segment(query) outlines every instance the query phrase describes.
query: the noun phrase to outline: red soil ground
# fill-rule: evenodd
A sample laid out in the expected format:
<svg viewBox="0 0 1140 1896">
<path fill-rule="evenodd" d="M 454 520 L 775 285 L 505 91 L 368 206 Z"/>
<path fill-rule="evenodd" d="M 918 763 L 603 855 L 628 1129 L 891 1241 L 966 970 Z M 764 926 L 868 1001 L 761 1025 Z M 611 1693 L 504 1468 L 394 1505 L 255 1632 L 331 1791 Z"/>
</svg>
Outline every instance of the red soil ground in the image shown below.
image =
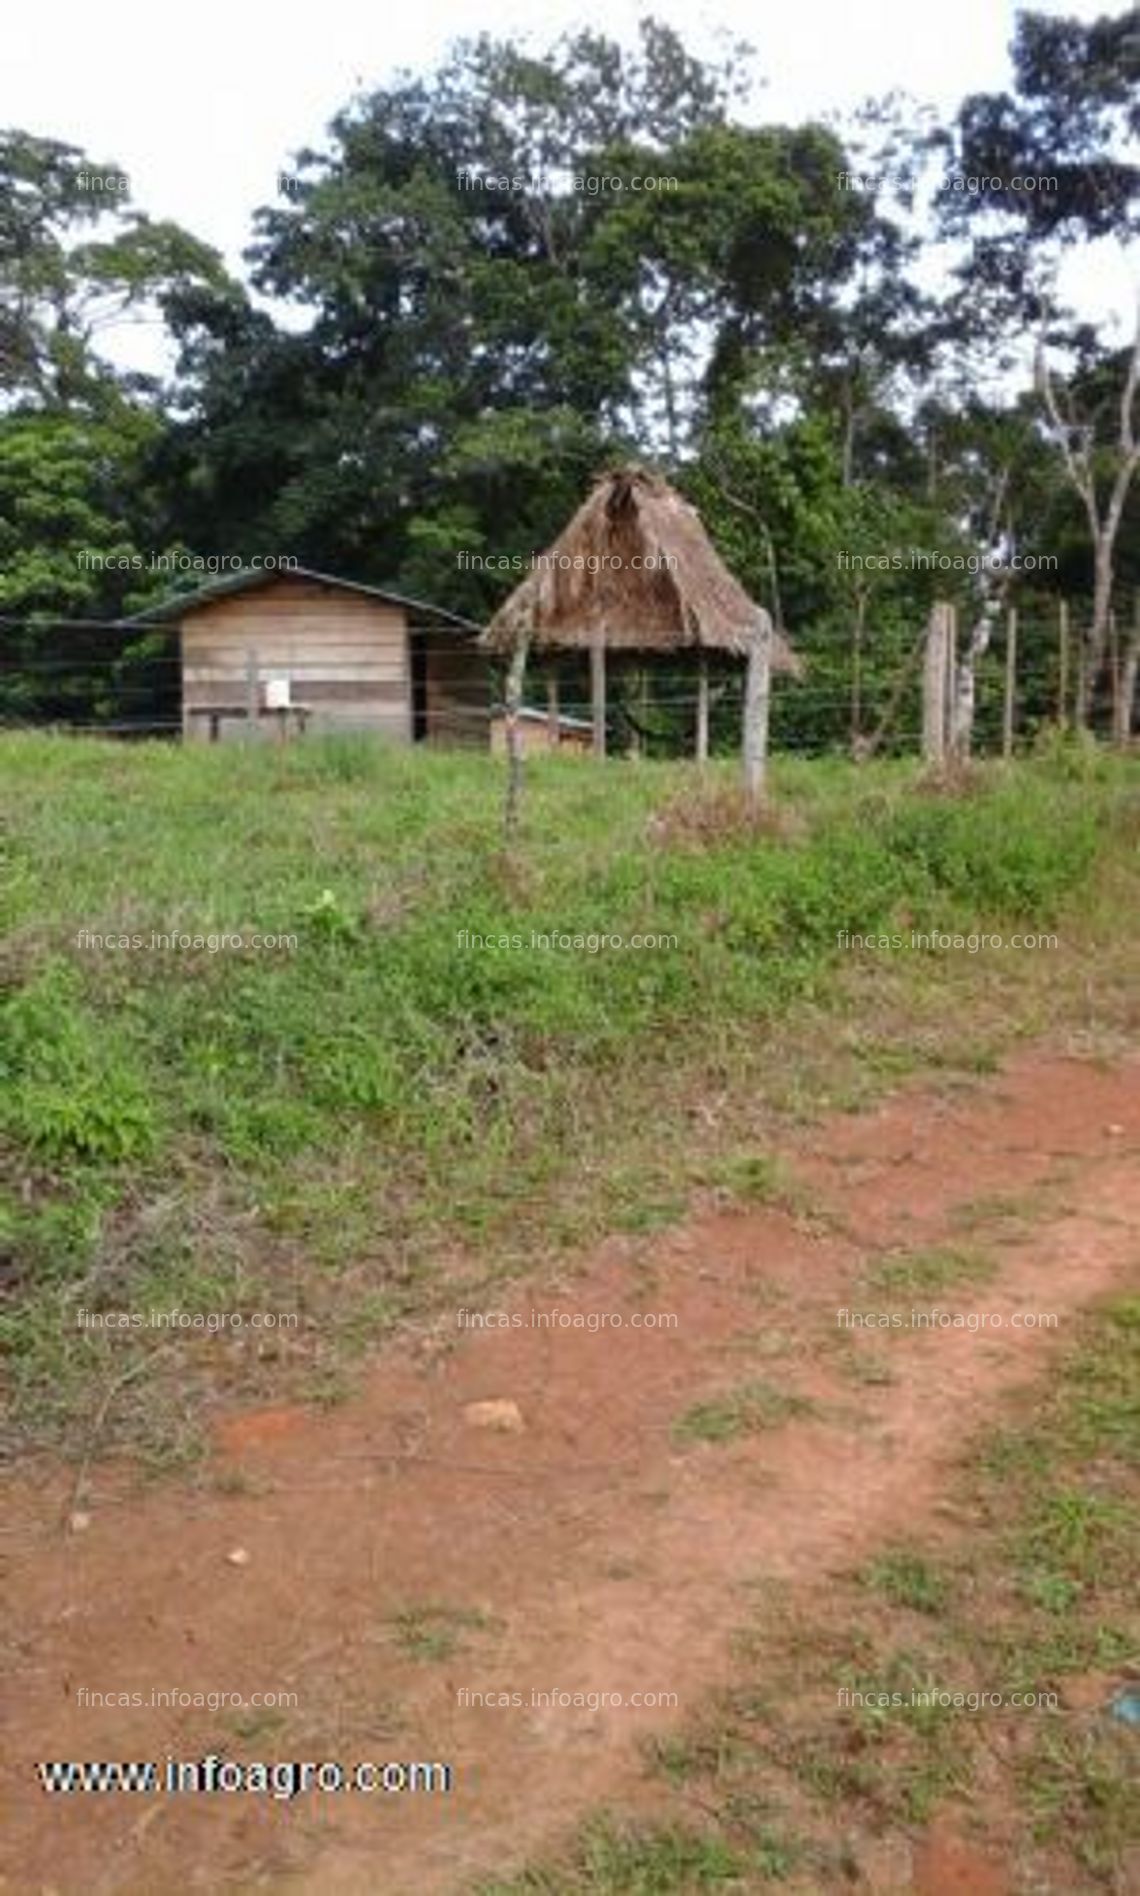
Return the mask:
<svg viewBox="0 0 1140 1896">
<path fill-rule="evenodd" d="M 1140 1070 L 1032 1057 L 968 1092 L 907 1091 L 870 1114 L 817 1127 L 785 1155 L 813 1201 L 840 1214 L 830 1229 L 774 1210 L 710 1213 L 653 1240 L 613 1239 L 553 1288 L 503 1295 L 524 1326 L 474 1332 L 456 1324 L 395 1343 L 375 1357 L 357 1398 L 333 1413 L 280 1409 L 234 1417 L 219 1430 L 205 1478 L 141 1489 L 117 1463 L 95 1468 L 86 1529 L 65 1526 L 74 1475 L 35 1470 L 9 1492 L 5 1680 L 5 1890 L 71 1893 L 268 1887 L 319 1893 L 460 1891 L 558 1844 L 597 1804 L 659 1810 L 661 1792 L 646 1788 L 640 1740 L 679 1724 L 732 1670 L 729 1634 L 744 1616 L 747 1584 L 767 1576 L 820 1578 L 931 1519 L 965 1440 L 1065 1343 L 1065 1317 L 1122 1285 L 1140 1250 Z M 1064 1194 L 1023 1240 L 1003 1247 L 996 1281 L 936 1299 L 954 1309 L 1058 1312 L 1058 1329 L 928 1330 L 891 1340 L 891 1385 L 854 1385 L 835 1365 L 836 1321 L 871 1253 L 947 1241 L 955 1208 L 995 1193 L 1025 1195 L 1061 1175 Z M 36 1759 L 193 1759 L 218 1750 L 235 1759 L 447 1759 L 457 1779 L 449 1797 L 303 1793 L 290 1803 L 252 1795 L 53 1795 L 39 1788 Z M 671 1427 L 688 1408 L 759 1374 L 818 1401 L 817 1413 L 721 1444 L 677 1445 Z M 78 1704 L 78 1692 L 296 1692 L 279 1728 L 241 1736 L 227 1711 Z M 906 1886 L 929 1895 L 1008 1888 L 1001 1869 L 936 1828 L 912 1855 Z M 675 1693 L 676 1707 L 532 1705 L 530 1692 Z M 531 1328 L 530 1308 L 624 1314 L 621 1329 Z M 498 1397 L 519 1405 L 521 1432 L 473 1427 L 464 1405 Z M 402 1614 L 428 1608 L 426 1635 L 453 1633 L 455 1646 L 411 1651 Z M 521 1708 L 460 1702 L 463 1693 L 521 1692 Z M 675 1328 L 634 1327 L 643 1311 L 676 1313 Z"/>
</svg>

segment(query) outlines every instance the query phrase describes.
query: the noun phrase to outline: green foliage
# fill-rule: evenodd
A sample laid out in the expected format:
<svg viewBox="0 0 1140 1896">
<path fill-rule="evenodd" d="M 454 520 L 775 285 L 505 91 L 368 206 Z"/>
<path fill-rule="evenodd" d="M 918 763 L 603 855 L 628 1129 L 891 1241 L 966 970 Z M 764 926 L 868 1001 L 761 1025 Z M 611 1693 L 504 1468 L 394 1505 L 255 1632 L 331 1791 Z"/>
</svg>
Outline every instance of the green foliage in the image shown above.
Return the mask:
<svg viewBox="0 0 1140 1896">
<path fill-rule="evenodd" d="M 1091 843 L 1119 858 L 1128 771 L 1123 761 L 1076 783 L 1050 762 L 982 772 L 969 798 L 916 798 L 912 773 L 897 766 L 778 765 L 773 788 L 789 821 L 758 831 L 736 824 L 668 842 L 655 815 L 699 794 L 691 767 L 587 768 L 571 760 L 535 759 L 528 774 L 525 839 L 513 868 L 501 856 L 501 768 L 493 759 L 353 742 L 178 748 L 11 735 L 0 741 L 0 798 L 6 813 L 4 998 L 0 1008 L 0 1151 L 10 1182 L 2 1233 L 18 1289 L 16 1321 L 29 1391 L 59 1359 L 60 1307 L 94 1267 L 126 1303 L 153 1268 L 128 1232 L 135 1202 L 184 1203 L 198 1177 L 225 1182 L 227 1205 L 208 1211 L 198 1271 L 219 1270 L 241 1305 L 258 1275 L 234 1262 L 246 1248 L 298 1247 L 330 1275 L 373 1272 L 386 1311 L 423 1300 L 408 1262 L 436 1247 L 506 1251 L 544 1203 L 556 1206 L 544 1233 L 646 1228 L 682 1209 L 690 1177 L 667 1138 L 652 1166 L 616 1119 L 644 1085 L 671 1140 L 688 1123 L 677 1077 L 762 1060 L 768 1030 L 800 1004 L 825 1013 L 852 967 L 838 934 L 891 928 L 904 905 L 928 925 L 1015 926 L 1000 902 L 1048 897 L 1028 920 L 1040 928 L 1088 881 Z M 798 1207 L 796 1186 L 756 1161 L 726 1168 L 722 1148 L 710 1181 Z M 961 1280 L 958 1255 L 892 1260 L 900 1293 Z M 151 944 L 172 932 L 244 945 L 183 950 Z M 974 821 L 999 857 L 1000 875 L 969 841 Z M 969 884 L 976 872 L 993 907 L 980 911 Z M 75 1397 L 53 1368 L 60 1410 Z M 598 1141 L 598 1162 L 583 1166 L 583 1139 Z M 764 1423 L 762 1401 L 731 1419 Z M 601 945 L 656 935 L 656 948 Z M 750 1151 L 743 1126 L 727 1150 Z M 796 1073 L 769 1076 L 796 1091 Z"/>
<path fill-rule="evenodd" d="M 37 978 L 0 1004 L 0 1130 L 50 1162 L 117 1163 L 146 1156 L 155 1144 L 156 1126 L 144 1084 L 133 1066 L 128 1047 L 109 1048 L 101 1042 L 95 1023 L 77 1005 L 81 985 L 65 964 L 49 961 Z"/>
</svg>

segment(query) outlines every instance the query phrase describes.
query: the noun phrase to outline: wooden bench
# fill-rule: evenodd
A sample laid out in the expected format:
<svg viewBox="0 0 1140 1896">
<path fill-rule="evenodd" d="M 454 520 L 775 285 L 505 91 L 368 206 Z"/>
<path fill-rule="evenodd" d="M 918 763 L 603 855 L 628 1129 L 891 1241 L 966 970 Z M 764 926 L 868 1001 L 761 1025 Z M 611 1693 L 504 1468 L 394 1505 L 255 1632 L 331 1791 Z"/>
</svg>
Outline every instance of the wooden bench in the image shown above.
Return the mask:
<svg viewBox="0 0 1140 1896">
<path fill-rule="evenodd" d="M 185 716 L 188 732 L 196 719 L 208 720 L 209 742 L 218 742 L 220 733 L 220 723 L 223 718 L 248 720 L 248 704 L 236 703 L 192 706 L 185 707 Z M 288 706 L 270 709 L 263 706 L 259 708 L 258 718 L 273 721 L 280 741 L 287 740 L 292 726 L 297 735 L 304 736 L 312 710 L 310 706 L 294 703 Z"/>
</svg>

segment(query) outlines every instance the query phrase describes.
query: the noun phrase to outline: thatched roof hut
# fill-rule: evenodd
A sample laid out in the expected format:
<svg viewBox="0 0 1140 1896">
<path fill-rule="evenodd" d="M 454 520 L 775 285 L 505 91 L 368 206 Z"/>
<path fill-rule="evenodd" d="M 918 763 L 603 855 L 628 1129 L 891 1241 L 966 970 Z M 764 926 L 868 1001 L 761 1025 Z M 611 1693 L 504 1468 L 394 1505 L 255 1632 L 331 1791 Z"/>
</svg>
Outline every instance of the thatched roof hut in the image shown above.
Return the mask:
<svg viewBox="0 0 1140 1896">
<path fill-rule="evenodd" d="M 604 650 L 649 656 L 685 652 L 747 656 L 758 629 L 771 629 L 767 612 L 750 599 L 715 551 L 695 509 L 663 480 L 638 466 L 626 466 L 602 477 L 558 538 L 499 609 L 479 641 L 490 652 L 508 656 L 525 637 L 533 650 Z M 781 634 L 771 633 L 772 669 L 799 675 L 801 664 Z"/>
</svg>

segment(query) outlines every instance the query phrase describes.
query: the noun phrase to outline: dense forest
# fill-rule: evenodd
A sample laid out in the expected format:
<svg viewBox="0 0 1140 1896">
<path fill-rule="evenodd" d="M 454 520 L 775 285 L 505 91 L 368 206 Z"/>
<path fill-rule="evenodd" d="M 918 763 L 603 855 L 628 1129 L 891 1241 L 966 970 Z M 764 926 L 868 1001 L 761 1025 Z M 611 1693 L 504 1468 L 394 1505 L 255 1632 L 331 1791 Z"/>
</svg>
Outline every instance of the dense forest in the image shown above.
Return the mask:
<svg viewBox="0 0 1140 1896">
<path fill-rule="evenodd" d="M 1127 734 L 1140 650 L 1140 337 L 1130 308 L 1099 330 L 1064 305 L 1058 272 L 1074 248 L 1108 238 L 1126 247 L 1140 226 L 1140 10 L 1090 23 L 1030 13 L 1019 15 L 1007 91 L 964 98 L 952 122 L 890 95 L 845 125 L 744 123 L 756 76 L 746 47 L 711 65 L 650 19 L 633 51 L 586 32 L 537 55 L 485 37 L 459 45 L 442 68 L 357 98 L 332 122 L 324 148 L 299 150 L 274 202 L 255 211 L 244 283 L 206 242 L 135 207 L 113 159 L 34 132 L 0 133 L 0 720 L 167 723 L 175 677 L 159 633 L 122 623 L 217 561 L 280 559 L 388 587 L 484 621 L 516 582 L 502 566 L 548 546 L 601 470 L 621 459 L 654 464 L 694 502 L 730 566 L 806 657 L 805 680 L 780 694 L 775 741 L 801 748 L 866 750 L 909 741 L 915 645 L 936 597 L 958 605 L 964 657 L 977 672 L 979 742 L 994 735 L 1005 611 L 1018 606 L 1020 735 L 1073 716 Z M 688 684 L 665 673 L 615 687 L 614 716 L 636 703 L 651 752 L 688 743 Z M 163 377 L 112 366 L 106 338 L 140 315 L 165 325 L 172 367 Z M 1058 628 L 1062 600 L 1073 613 L 1072 689 L 1062 704 Z M 735 730 L 727 684 L 715 704 L 714 740 Z"/>
</svg>

